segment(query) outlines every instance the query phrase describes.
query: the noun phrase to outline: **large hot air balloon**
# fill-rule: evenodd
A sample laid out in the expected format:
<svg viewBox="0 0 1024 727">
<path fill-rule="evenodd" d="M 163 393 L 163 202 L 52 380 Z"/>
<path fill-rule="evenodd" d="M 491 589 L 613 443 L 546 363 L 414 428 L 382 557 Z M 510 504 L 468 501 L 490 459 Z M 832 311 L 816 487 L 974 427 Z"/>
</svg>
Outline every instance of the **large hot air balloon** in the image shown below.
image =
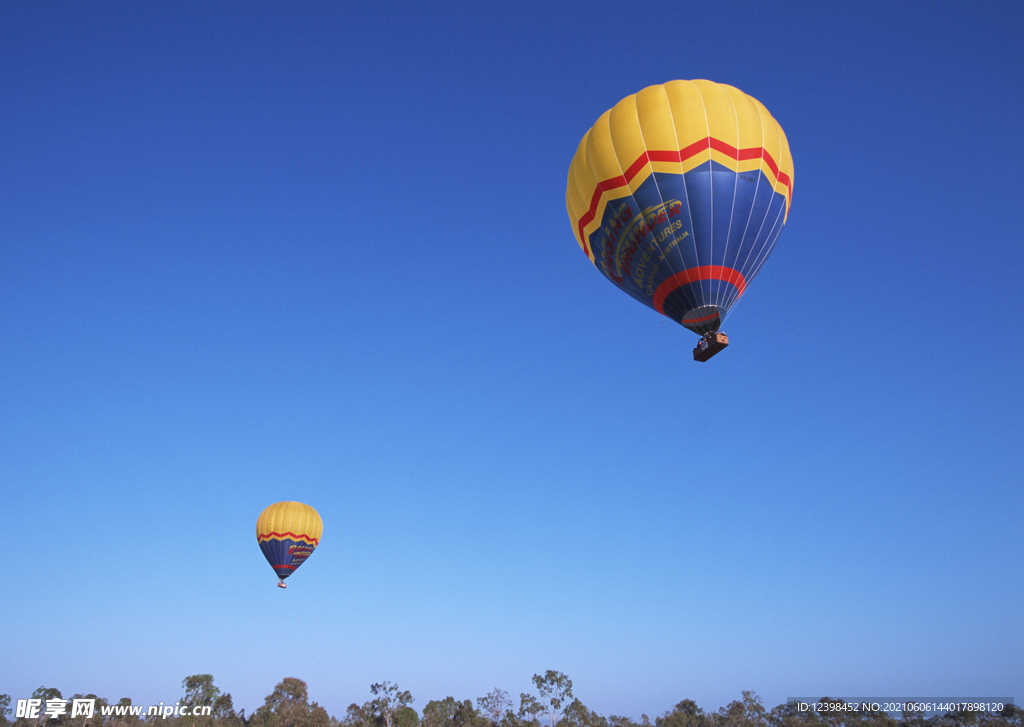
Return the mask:
<svg viewBox="0 0 1024 727">
<path fill-rule="evenodd" d="M 697 79 L 652 86 L 626 98 L 602 115 L 583 137 L 569 168 L 566 203 L 574 233 L 585 254 L 607 278 L 634 298 L 702 336 L 693 357 L 703 361 L 729 344 L 719 326 L 767 260 L 787 218 L 792 195 L 793 165 L 788 143 L 780 126 L 760 102 L 733 87 Z"/>
<path fill-rule="evenodd" d="M 286 589 L 284 581 L 305 561 L 317 546 L 322 536 L 323 524 L 320 515 L 314 508 L 299 502 L 286 501 L 270 505 L 259 516 L 256 529 L 259 546 L 280 580 L 278 586 Z"/>
</svg>

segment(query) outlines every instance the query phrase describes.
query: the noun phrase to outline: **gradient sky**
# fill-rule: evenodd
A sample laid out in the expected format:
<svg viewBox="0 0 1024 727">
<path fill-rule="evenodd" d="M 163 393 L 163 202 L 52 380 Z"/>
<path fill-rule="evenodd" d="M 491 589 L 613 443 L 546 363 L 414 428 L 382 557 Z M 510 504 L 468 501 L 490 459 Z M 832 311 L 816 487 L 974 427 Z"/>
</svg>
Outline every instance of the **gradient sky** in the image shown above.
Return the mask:
<svg viewBox="0 0 1024 727">
<path fill-rule="evenodd" d="M 754 689 L 770 707 L 791 697 L 1024 697 L 1024 493 L 1024 330 L 1019 276 L 1024 260 L 1024 4 L 1006 3 L 652 3 L 3 2 L 0 6 L 0 472 L 8 565 L 0 598 L 0 691 L 24 699 L 40 685 L 148 704 L 180 698 L 182 677 L 207 672 L 250 713 L 284 676 L 300 677 L 333 716 L 370 698 L 370 683 L 390 679 L 418 701 L 531 690 L 530 675 L 554 668 L 573 678 L 576 696 L 598 713 L 654 717 L 689 697 L 710 712 Z M 678 78 L 729 82 L 762 101 L 787 132 L 795 163 L 793 208 L 773 256 L 724 327 L 733 345 L 706 365 L 691 361 L 696 336 L 622 294 L 590 264 L 574 240 L 564 205 L 567 168 L 581 136 L 606 108 L 646 86 Z M 280 499 L 311 503 L 326 523 L 322 544 L 282 592 L 254 540 L 257 514 Z"/>
</svg>

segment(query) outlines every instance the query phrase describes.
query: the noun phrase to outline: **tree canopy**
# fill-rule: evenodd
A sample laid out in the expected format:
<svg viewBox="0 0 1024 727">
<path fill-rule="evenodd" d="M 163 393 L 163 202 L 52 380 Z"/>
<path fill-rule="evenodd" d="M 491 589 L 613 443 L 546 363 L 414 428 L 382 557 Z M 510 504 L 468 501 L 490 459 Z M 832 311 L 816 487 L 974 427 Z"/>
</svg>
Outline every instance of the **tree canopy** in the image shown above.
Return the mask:
<svg viewBox="0 0 1024 727">
<path fill-rule="evenodd" d="M 185 677 L 181 683 L 184 693 L 176 706 L 165 705 L 162 710 L 180 709 L 181 714 L 155 714 L 124 696 L 114 703 L 93 694 L 77 694 L 65 699 L 58 688 L 41 686 L 30 695 L 37 703 L 33 717 L 14 715 L 17 702 L 6 694 L 0 694 L 0 727 L 1024 727 L 1024 710 L 1008 702 L 1001 711 L 962 710 L 939 714 L 906 713 L 894 715 L 868 709 L 850 709 L 844 702 L 824 697 L 818 702 L 833 709 L 810 711 L 791 701 L 767 710 L 760 697 L 750 690 L 715 712 L 707 712 L 690 699 L 684 699 L 652 721 L 644 714 L 638 722 L 623 716 L 603 716 L 588 708 L 573 692 L 573 681 L 561 672 L 550 670 L 532 676 L 536 694 L 521 693 L 517 712 L 508 693 L 498 688 L 474 701 L 450 696 L 427 702 L 420 716 L 413 707 L 414 695 L 388 680 L 370 685 L 370 699 L 361 704 L 352 702 L 341 720 L 331 716 L 316 702 L 310 702 L 306 682 L 294 677 L 284 678 L 248 718 L 244 710 L 236 713 L 231 696 L 215 685 L 212 674 L 198 674 Z M 89 702 L 95 707 L 91 715 L 73 713 L 74 700 Z"/>
</svg>

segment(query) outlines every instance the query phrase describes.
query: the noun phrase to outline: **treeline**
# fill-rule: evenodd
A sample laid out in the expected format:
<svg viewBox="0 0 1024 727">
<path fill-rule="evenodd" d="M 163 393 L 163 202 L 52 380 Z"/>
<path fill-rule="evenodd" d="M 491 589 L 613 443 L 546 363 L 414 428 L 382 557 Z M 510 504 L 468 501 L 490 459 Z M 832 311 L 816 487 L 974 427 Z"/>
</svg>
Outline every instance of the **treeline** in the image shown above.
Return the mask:
<svg viewBox="0 0 1024 727">
<path fill-rule="evenodd" d="M 839 700 L 822 699 L 816 711 L 791 702 L 767 710 L 756 693 L 744 691 L 741 698 L 714 712 L 706 712 L 690 699 L 680 701 L 673 709 L 651 720 L 645 713 L 638 722 L 623 716 L 596 714 L 573 695 L 571 679 L 559 672 L 550 670 L 532 677 L 536 693 L 520 693 L 517 706 L 507 692 L 497 688 L 485 696 L 461 701 L 450 696 L 428 702 L 418 714 L 412 694 L 387 681 L 370 685 L 371 699 L 361 704 L 351 703 L 342 719 L 330 715 L 316 702 L 310 702 L 305 681 L 286 677 L 251 715 L 235 710 L 230 693 L 222 693 L 209 674 L 188 676 L 183 680 L 184 696 L 174 704 L 159 704 L 159 712 L 147 714 L 150 705 L 134 705 L 127 696 L 114 704 L 92 694 L 63 697 L 58 689 L 39 687 L 24 704 L 20 717 L 9 695 L 0 695 L 0 727 L 156 727 L 157 723 L 162 727 L 1024 727 L 1024 710 L 1008 703 L 999 711 L 953 711 L 925 718 L 924 714 L 904 712 L 899 719 L 884 712 L 856 709 Z"/>
</svg>

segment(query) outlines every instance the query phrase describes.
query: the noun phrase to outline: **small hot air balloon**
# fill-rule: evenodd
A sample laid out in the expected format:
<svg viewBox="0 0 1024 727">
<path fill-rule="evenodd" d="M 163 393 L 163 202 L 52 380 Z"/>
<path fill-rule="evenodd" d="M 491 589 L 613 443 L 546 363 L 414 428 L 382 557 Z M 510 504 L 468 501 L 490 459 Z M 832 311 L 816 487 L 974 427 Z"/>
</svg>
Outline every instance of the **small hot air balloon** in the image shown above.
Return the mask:
<svg viewBox="0 0 1024 727">
<path fill-rule="evenodd" d="M 697 79 L 652 86 L 626 98 L 604 113 L 582 139 L 569 169 L 565 202 L 577 242 L 594 265 L 614 284 L 639 301 L 702 336 L 693 357 L 703 362 L 729 344 L 719 329 L 723 320 L 761 269 L 787 220 L 793 185 L 793 164 L 788 142 L 780 126 L 760 102 L 731 86 Z"/>
<path fill-rule="evenodd" d="M 308 505 L 297 502 L 287 501 L 270 505 L 259 516 L 256 528 L 258 543 L 264 555 L 279 578 L 278 587 L 286 588 L 284 581 L 307 559 L 317 546 L 322 536 L 323 526 L 322 520 L 318 512 Z"/>
</svg>

